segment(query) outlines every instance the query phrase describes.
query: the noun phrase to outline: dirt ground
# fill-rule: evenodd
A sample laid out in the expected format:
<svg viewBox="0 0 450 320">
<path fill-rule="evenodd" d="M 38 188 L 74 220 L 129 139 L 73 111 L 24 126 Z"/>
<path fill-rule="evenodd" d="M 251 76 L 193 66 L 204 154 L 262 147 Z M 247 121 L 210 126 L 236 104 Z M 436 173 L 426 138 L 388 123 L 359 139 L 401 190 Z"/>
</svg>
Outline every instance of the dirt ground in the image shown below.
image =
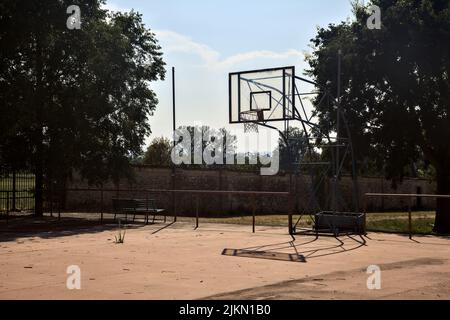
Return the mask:
<svg viewBox="0 0 450 320">
<path fill-rule="evenodd" d="M 158 231 L 164 224 L 128 228 L 124 244 L 115 244 L 116 225 L 91 225 L 69 231 L 62 228 L 52 231 L 45 231 L 45 226 L 32 233 L 17 232 L 14 228 L 2 228 L 0 234 L 0 299 L 433 299 L 450 299 L 450 239 L 442 237 L 415 237 L 413 241 L 404 236 L 378 233 L 368 234 L 365 245 L 359 237 L 342 237 L 338 240 L 331 237 L 298 236 L 294 242 L 286 232 L 286 228 L 270 227 L 257 227 L 257 234 L 252 234 L 250 226 L 212 224 L 203 224 L 195 231 L 191 223 L 180 222 Z M 66 284 L 68 275 L 66 271 L 69 265 L 78 265 L 81 271 L 81 290 L 68 290 Z M 378 265 L 381 270 L 381 290 L 371 290 L 367 289 L 367 269 L 369 265 Z"/>
</svg>

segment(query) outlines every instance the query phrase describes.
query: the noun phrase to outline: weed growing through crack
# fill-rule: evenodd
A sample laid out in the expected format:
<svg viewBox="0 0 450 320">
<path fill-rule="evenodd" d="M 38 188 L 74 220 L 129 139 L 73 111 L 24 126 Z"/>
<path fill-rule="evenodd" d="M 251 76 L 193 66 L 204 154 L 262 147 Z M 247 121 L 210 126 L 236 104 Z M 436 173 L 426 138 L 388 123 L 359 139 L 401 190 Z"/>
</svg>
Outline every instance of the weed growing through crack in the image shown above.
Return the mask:
<svg viewBox="0 0 450 320">
<path fill-rule="evenodd" d="M 119 226 L 118 233 L 119 234 L 115 235 L 115 243 L 118 244 L 124 244 L 125 236 L 126 232 L 126 228 L 124 227 L 122 230 L 121 221 L 119 218 Z"/>
</svg>

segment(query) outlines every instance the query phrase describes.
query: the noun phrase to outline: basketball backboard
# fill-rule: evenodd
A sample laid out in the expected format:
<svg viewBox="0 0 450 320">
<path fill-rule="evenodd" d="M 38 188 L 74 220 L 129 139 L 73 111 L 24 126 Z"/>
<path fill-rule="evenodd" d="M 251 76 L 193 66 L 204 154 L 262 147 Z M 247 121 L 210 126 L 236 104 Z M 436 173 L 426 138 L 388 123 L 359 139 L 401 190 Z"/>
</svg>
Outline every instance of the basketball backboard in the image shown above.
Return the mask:
<svg viewBox="0 0 450 320">
<path fill-rule="evenodd" d="M 295 67 L 283 67 L 279 68 L 257 70 L 229 73 L 229 123 L 267 122 L 286 120 L 290 120 L 294 118 L 295 103 Z"/>
</svg>

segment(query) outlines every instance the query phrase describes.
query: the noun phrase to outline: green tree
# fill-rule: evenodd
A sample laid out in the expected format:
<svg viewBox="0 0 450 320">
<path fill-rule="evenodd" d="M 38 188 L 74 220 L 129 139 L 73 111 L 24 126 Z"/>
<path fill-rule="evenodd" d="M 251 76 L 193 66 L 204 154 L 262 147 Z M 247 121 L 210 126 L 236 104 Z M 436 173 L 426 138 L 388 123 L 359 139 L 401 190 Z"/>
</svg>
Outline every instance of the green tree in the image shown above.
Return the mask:
<svg viewBox="0 0 450 320">
<path fill-rule="evenodd" d="M 295 172 L 297 170 L 301 169 L 300 163 L 307 160 L 310 156 L 311 151 L 308 147 L 308 141 L 304 132 L 298 128 L 289 126 L 283 133 L 288 141 L 288 145 L 282 137 L 279 138 L 280 166 L 283 170 Z"/>
<path fill-rule="evenodd" d="M 355 2 L 354 7 L 355 20 L 319 29 L 316 37 L 312 41 L 314 52 L 308 59 L 310 66 L 309 75 L 313 77 L 323 91 L 337 92 L 337 72 L 338 51 L 342 49 L 342 90 L 341 105 L 350 126 L 357 158 L 362 159 L 366 157 L 376 159 L 379 165 L 383 167 L 388 177 L 397 180 L 402 178 L 410 164 L 422 158 L 433 166 L 437 185 L 437 194 L 450 194 L 450 59 L 450 9 L 448 0 L 373 0 L 372 4 L 378 5 L 381 10 L 382 24 L 381 30 L 369 30 L 366 25 L 369 14 L 365 8 Z M 450 232 L 450 201 L 438 198 L 435 226 L 436 232 Z M 323 127 L 331 129 L 335 128 L 336 120 L 335 113 L 328 109 L 318 107 L 316 113 Z"/>
<path fill-rule="evenodd" d="M 170 166 L 171 162 L 171 158 L 172 142 L 166 138 L 163 137 L 159 138 L 155 138 L 152 142 L 147 149 L 146 154 L 145 152 L 143 163 L 145 164 L 159 166 Z"/>
<path fill-rule="evenodd" d="M 0 45 L 2 52 L 0 59 L 0 150 L 2 161 L 34 171 L 36 178 L 36 214 L 41 216 L 43 209 L 43 190 L 45 181 L 65 181 L 75 168 L 92 184 L 98 184 L 109 178 L 116 180 L 129 173 L 129 160 L 140 154 L 145 137 L 150 133 L 148 119 L 158 102 L 155 94 L 149 87 L 150 82 L 164 78 L 165 72 L 161 49 L 153 33 L 143 25 L 141 15 L 135 12 L 114 14 L 101 9 L 102 0 L 39 1 L 35 0 L 5 0 L 0 3 Z M 65 24 L 69 15 L 65 12 L 70 5 L 79 5 L 81 12 L 81 29 L 69 30 Z"/>
</svg>

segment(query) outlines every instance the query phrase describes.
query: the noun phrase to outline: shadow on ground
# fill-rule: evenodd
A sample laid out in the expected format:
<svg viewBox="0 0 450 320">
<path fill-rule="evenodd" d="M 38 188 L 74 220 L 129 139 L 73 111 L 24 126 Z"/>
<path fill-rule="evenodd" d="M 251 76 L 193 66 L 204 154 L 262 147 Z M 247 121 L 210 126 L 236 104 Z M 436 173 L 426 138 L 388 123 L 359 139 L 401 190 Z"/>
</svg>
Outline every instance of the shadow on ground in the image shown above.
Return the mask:
<svg viewBox="0 0 450 320">
<path fill-rule="evenodd" d="M 342 237 L 329 237 L 337 242 L 335 244 L 325 243 L 318 243 L 319 237 L 315 237 L 311 240 L 304 242 L 300 242 L 296 239 L 291 241 L 280 243 L 270 244 L 254 247 L 239 249 L 224 249 L 222 255 L 238 257 L 264 259 L 281 261 L 306 263 L 308 259 L 316 258 L 330 255 L 334 255 L 355 250 L 367 245 L 365 239 L 360 236 L 361 240 L 356 237 L 349 235 Z"/>
<path fill-rule="evenodd" d="M 37 237 L 47 239 L 74 235 L 83 234 L 91 234 L 111 230 L 117 230 L 119 226 L 117 221 L 110 219 L 106 219 L 102 222 L 95 220 L 83 218 L 67 217 L 61 217 L 61 219 L 54 217 L 47 216 L 41 217 L 36 217 L 32 215 L 18 215 L 9 217 L 8 222 L 3 216 L 0 222 L 0 241 L 14 241 L 19 238 L 30 237 Z M 139 221 L 128 223 L 124 226 L 128 229 L 140 229 L 146 225 Z M 122 220 L 122 227 L 124 225 Z"/>
</svg>

